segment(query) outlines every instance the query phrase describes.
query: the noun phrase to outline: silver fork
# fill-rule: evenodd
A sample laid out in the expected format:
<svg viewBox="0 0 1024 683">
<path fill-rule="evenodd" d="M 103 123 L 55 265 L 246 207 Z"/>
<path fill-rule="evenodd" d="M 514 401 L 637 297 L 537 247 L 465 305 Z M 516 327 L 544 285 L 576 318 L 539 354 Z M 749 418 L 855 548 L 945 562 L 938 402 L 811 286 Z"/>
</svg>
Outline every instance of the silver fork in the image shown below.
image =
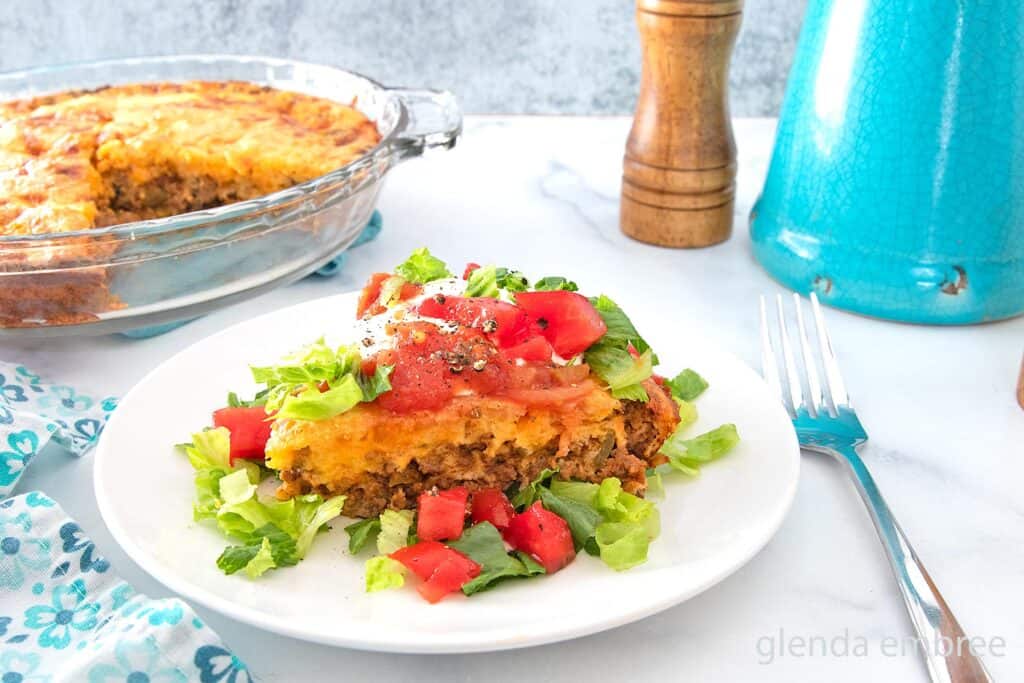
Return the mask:
<svg viewBox="0 0 1024 683">
<path fill-rule="evenodd" d="M 789 337 L 782 294 L 776 299 L 782 378 L 770 328 L 765 296 L 760 299 L 760 330 L 762 346 L 762 372 L 769 385 L 778 392 L 793 421 L 801 449 L 830 455 L 841 463 L 851 476 L 872 517 L 920 640 L 931 680 L 936 683 L 972 683 L 992 681 L 982 662 L 971 650 L 968 639 L 894 518 L 856 449 L 869 439 L 855 413 L 841 376 L 817 297 L 812 292 L 810 298 L 819 351 L 812 350 L 804 321 L 802 301 L 798 294 L 794 294 L 796 326 L 800 350 L 798 363 Z M 824 382 L 820 379 L 817 360 L 821 360 Z"/>
</svg>

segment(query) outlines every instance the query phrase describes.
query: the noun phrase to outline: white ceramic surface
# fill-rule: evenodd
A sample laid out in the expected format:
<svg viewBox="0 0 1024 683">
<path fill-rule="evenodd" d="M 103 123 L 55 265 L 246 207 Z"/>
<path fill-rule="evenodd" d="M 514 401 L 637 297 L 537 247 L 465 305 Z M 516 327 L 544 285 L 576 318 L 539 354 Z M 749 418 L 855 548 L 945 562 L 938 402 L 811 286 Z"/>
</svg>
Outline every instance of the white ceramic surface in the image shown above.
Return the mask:
<svg viewBox="0 0 1024 683">
<path fill-rule="evenodd" d="M 398 652 L 461 652 L 509 649 L 575 637 L 627 623 L 687 599 L 723 579 L 754 555 L 776 531 L 796 492 L 800 457 L 790 420 L 758 376 L 738 360 L 685 333 L 693 321 L 659 315 L 657 305 L 629 309 L 630 316 L 659 354 L 668 374 L 693 366 L 712 384 L 698 402 L 700 419 L 690 433 L 697 434 L 724 422 L 736 422 L 742 441 L 730 456 L 705 467 L 701 477 L 666 476 L 666 498 L 659 503 L 663 532 L 653 545 L 648 564 L 617 574 L 586 554 L 556 576 L 510 583 L 470 599 L 457 596 L 432 607 L 410 589 L 373 594 L 363 592 L 362 558 L 347 555 L 346 520 L 337 520 L 300 565 L 251 581 L 241 575 L 225 576 L 214 564 L 227 542 L 216 530 L 192 521 L 193 469 L 173 446 L 204 426 L 230 389 L 247 396 L 257 389 L 249 377 L 247 362 L 264 364 L 326 333 L 330 344 L 359 342 L 351 333 L 357 296 L 356 292 L 299 304 L 234 326 L 196 344 L 161 364 L 124 397 L 103 433 L 96 451 L 95 488 L 103 519 L 119 544 L 140 566 L 178 593 L 252 625 L 308 640 L 351 647 Z"/>
</svg>

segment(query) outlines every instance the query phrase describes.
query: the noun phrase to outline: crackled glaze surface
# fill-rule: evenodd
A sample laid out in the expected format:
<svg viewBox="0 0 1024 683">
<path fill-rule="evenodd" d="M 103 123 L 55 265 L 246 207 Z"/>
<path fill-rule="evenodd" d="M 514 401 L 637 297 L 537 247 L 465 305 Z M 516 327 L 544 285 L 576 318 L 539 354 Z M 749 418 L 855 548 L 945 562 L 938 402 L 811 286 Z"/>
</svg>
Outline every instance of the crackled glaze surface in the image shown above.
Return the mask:
<svg viewBox="0 0 1024 683">
<path fill-rule="evenodd" d="M 913 322 L 959 324 L 992 320 L 1024 313 L 1024 183 L 1020 174 L 1024 156 L 1024 7 L 1015 0 L 980 2 L 890 2 L 886 0 L 818 0 L 810 2 L 783 108 L 775 150 L 763 193 L 750 216 L 756 257 L 780 282 L 804 292 L 814 288 L 827 303 L 871 315 Z"/>
</svg>

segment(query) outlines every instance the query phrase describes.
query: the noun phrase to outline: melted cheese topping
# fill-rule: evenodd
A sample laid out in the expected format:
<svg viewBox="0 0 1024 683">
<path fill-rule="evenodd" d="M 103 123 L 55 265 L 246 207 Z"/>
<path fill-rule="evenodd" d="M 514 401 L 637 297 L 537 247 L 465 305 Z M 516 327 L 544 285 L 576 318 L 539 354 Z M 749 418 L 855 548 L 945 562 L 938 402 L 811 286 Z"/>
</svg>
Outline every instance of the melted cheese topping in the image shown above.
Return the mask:
<svg viewBox="0 0 1024 683">
<path fill-rule="evenodd" d="M 195 82 L 128 85 L 0 103 L 0 234 L 30 234 L 79 230 L 118 222 L 114 203 L 125 188 L 154 186 L 142 199 L 159 203 L 161 185 L 195 203 L 198 186 L 218 204 L 262 196 L 314 178 L 343 166 L 375 146 L 381 138 L 375 125 L 358 110 L 330 100 L 239 82 Z M 171 197 L 166 211 L 158 204 L 144 206 L 144 218 L 181 213 L 182 197 Z"/>
</svg>

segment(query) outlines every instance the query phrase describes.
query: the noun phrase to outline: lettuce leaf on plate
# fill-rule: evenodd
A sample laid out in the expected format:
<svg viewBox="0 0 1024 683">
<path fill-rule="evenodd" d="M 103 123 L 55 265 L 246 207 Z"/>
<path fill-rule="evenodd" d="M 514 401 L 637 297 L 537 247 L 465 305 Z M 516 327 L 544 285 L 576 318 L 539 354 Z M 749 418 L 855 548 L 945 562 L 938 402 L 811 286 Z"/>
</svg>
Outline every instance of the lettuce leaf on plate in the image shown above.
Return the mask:
<svg viewBox="0 0 1024 683">
<path fill-rule="evenodd" d="M 326 500 L 315 494 L 294 497 L 288 501 L 264 500 L 257 495 L 262 473 L 260 467 L 252 462 L 238 459 L 233 467 L 229 464 L 230 434 L 227 429 L 220 428 L 193 433 L 192 442 L 183 446 L 190 463 L 196 468 L 194 480 L 196 489 L 193 513 L 194 520 L 213 520 L 224 535 L 240 542 L 225 549 L 217 561 L 218 567 L 229 574 L 242 570 L 253 579 L 270 569 L 294 565 L 305 556 L 317 533 L 331 520 L 339 516 L 345 500 L 345 496 L 336 496 Z"/>
<path fill-rule="evenodd" d="M 445 263 L 432 255 L 426 247 L 422 247 L 413 251 L 409 258 L 394 269 L 395 274 L 412 283 L 423 284 L 436 280 L 453 277 Z"/>
<path fill-rule="evenodd" d="M 385 555 L 379 555 L 367 560 L 365 564 L 365 586 L 366 592 L 375 592 L 383 590 L 402 587 L 404 583 L 405 567 L 399 562 Z"/>
<path fill-rule="evenodd" d="M 536 291 L 555 291 L 560 290 L 578 292 L 578 287 L 576 283 L 568 280 L 560 276 L 547 276 L 537 281 L 532 288 Z"/>
<path fill-rule="evenodd" d="M 673 397 L 679 400 L 689 402 L 694 400 L 700 396 L 709 386 L 706 380 L 694 370 L 687 368 L 679 373 L 673 378 L 665 381 Z"/>
<path fill-rule="evenodd" d="M 740 439 L 736 426 L 730 422 L 691 439 L 687 439 L 682 436 L 681 429 L 677 429 L 662 446 L 660 453 L 668 458 L 670 465 L 675 469 L 691 476 L 696 476 L 701 466 L 719 458 L 726 454 L 739 443 Z"/>
<path fill-rule="evenodd" d="M 653 503 L 622 490 L 621 481 L 614 477 L 604 479 L 600 485 L 591 483 L 553 480 L 549 491 L 540 493 L 545 507 L 565 518 L 573 534 L 574 542 L 592 554 L 599 555 L 606 564 L 616 570 L 626 569 L 646 561 L 648 544 L 660 534 L 660 514 Z M 583 542 L 578 541 L 585 535 Z"/>
</svg>

